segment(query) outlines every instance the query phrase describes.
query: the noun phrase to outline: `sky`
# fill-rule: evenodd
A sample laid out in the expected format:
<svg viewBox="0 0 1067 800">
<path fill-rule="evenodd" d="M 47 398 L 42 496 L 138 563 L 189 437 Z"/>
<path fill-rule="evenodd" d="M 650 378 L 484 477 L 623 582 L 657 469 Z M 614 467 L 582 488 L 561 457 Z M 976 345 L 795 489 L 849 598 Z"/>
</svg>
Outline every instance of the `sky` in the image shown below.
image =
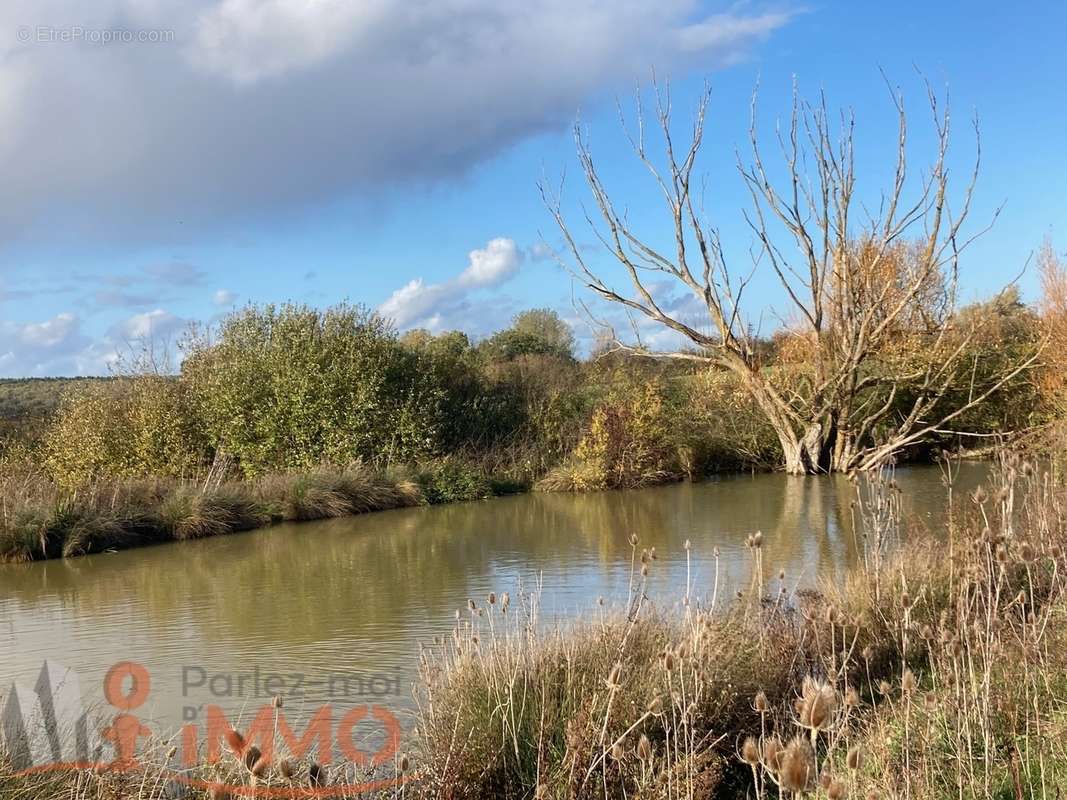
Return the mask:
<svg viewBox="0 0 1067 800">
<path fill-rule="evenodd" d="M 758 83 L 756 123 L 772 143 L 776 123 L 788 115 L 793 91 L 854 113 L 858 194 L 872 203 L 891 172 L 897 124 L 889 87 L 900 88 L 907 107 L 914 176 L 930 157 L 933 140 L 924 79 L 952 101 L 951 175 L 961 188 L 974 155 L 973 115 L 980 119 L 982 167 L 971 219 L 977 231 L 1003 206 L 995 225 L 964 255 L 962 299 L 978 300 L 1017 278 L 1025 299 L 1035 299 L 1038 283 L 1028 259 L 1046 236 L 1067 249 L 1067 102 L 1066 4 L 994 2 L 703 2 L 696 0 L 153 0 L 5 0 L 0 16 L 0 377 L 106 374 L 143 346 L 169 347 L 191 322 L 211 324 L 248 303 L 364 304 L 393 319 L 398 328 L 461 329 L 477 339 L 505 326 L 517 311 L 535 306 L 558 309 L 586 344 L 591 333 L 576 309 L 589 294 L 549 254 L 562 243 L 537 189 L 539 179 L 563 188 L 563 207 L 592 263 L 613 275 L 582 215 L 588 197 L 575 156 L 573 125 L 582 125 L 608 188 L 635 227 L 653 243 L 669 243 L 672 229 L 661 198 L 620 128 L 619 109 L 633 123 L 633 91 L 653 74 L 669 80 L 675 120 L 683 134 L 705 80 L 713 90 L 698 172 L 706 176 L 704 205 L 734 263 L 743 264 L 754 244 L 742 212 L 752 204 L 735 166 L 745 156 L 752 94 Z M 765 333 L 782 317 L 784 299 L 772 276 L 758 269 L 749 291 L 746 319 Z M 700 323 L 698 310 L 665 284 L 667 302 Z M 645 333 L 652 345 L 677 345 L 652 326 Z"/>
</svg>

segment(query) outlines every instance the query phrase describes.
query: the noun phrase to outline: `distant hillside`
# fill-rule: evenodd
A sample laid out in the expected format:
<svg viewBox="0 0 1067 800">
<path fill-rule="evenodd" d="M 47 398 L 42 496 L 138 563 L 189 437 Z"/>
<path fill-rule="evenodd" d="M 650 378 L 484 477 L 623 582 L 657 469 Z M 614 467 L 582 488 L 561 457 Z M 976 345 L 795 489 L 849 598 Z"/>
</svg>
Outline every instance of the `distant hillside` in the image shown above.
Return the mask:
<svg viewBox="0 0 1067 800">
<path fill-rule="evenodd" d="M 68 390 L 93 381 L 110 380 L 109 378 L 77 378 L 66 378 L 0 379 L 0 421 L 9 422 L 28 422 L 42 419 L 54 411 L 64 393 Z"/>
</svg>

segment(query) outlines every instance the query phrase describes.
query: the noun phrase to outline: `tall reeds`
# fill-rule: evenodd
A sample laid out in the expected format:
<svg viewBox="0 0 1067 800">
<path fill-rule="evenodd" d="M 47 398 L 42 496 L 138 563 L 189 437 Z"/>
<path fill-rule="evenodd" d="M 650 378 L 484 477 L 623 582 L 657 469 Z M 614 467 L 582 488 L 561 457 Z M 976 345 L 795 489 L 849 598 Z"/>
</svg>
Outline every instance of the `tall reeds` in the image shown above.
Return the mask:
<svg viewBox="0 0 1067 800">
<path fill-rule="evenodd" d="M 76 490 L 64 490 L 45 475 L 22 464 L 0 468 L 0 561 L 23 562 L 129 548 L 147 544 L 222 535 L 262 527 L 276 522 L 321 519 L 414 505 L 424 502 L 421 487 L 410 481 L 382 476 L 363 466 L 323 467 L 311 472 L 270 475 L 253 481 L 210 481 L 152 480 L 99 481 Z"/>
</svg>

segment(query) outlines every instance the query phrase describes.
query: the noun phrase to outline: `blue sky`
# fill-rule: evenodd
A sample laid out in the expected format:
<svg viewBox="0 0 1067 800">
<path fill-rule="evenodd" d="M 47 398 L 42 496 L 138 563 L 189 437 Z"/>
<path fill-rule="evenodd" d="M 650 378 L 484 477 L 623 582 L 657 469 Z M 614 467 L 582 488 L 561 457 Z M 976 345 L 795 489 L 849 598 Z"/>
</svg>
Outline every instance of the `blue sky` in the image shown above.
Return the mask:
<svg viewBox="0 0 1067 800">
<path fill-rule="evenodd" d="M 745 259 L 753 241 L 740 213 L 750 202 L 736 171 L 734 149 L 746 144 L 750 94 L 759 80 L 759 123 L 768 133 L 789 108 L 794 76 L 803 94 L 855 110 L 859 192 L 872 199 L 890 170 L 896 121 L 881 70 L 903 90 L 911 117 L 911 154 L 916 167 L 931 155 L 931 127 L 918 70 L 952 97 L 954 174 L 962 185 L 974 145 L 968 118 L 978 110 L 984 163 L 973 215 L 975 229 L 1004 203 L 997 225 L 967 253 L 963 266 L 963 299 L 986 296 L 1016 276 L 1046 234 L 1063 250 L 1067 241 L 1066 58 L 1067 7 L 1054 2 L 1026 4 L 1024 12 L 1002 3 L 735 3 L 529 0 L 521 5 L 490 0 L 370 0 L 364 3 L 294 0 L 102 0 L 88 8 L 73 0 L 15 1 L 0 10 L 0 176 L 0 376 L 106 373 L 118 355 L 147 341 L 174 340 L 189 321 L 211 321 L 245 302 L 365 303 L 397 317 L 398 323 L 487 335 L 525 307 L 552 306 L 571 318 L 581 290 L 537 245 L 559 242 L 535 183 L 568 172 L 564 203 L 579 224 L 583 192 L 570 129 L 579 112 L 608 185 L 640 230 L 655 242 L 670 234 L 660 201 L 620 132 L 615 106 L 652 67 L 671 78 L 676 118 L 684 124 L 705 77 L 714 88 L 701 164 L 708 175 L 707 207 L 731 254 Z M 783 300 L 769 276 L 756 276 L 747 313 L 769 330 Z M 1036 296 L 1033 270 L 1020 279 L 1025 296 Z M 110 30 L 132 41 L 98 41 Z"/>
</svg>

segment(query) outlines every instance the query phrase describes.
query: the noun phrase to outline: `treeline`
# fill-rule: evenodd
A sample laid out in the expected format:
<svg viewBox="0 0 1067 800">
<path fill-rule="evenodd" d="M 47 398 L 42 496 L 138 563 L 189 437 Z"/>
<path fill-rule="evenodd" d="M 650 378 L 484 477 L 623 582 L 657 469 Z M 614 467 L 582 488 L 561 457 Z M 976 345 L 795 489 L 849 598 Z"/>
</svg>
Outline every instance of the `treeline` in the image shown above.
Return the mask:
<svg viewBox="0 0 1067 800">
<path fill-rule="evenodd" d="M 359 306 L 340 305 L 324 310 L 286 305 L 246 308 L 228 317 L 213 335 L 192 335 L 177 376 L 142 370 L 114 380 L 76 383 L 43 430 L 27 447 L 56 483 L 71 489 L 101 478 L 165 477 L 200 481 L 210 475 L 253 479 L 271 473 L 359 463 L 380 471 L 404 467 L 439 479 L 450 499 L 537 484 L 546 489 L 579 490 L 636 486 L 725 470 L 775 468 L 781 461 L 778 440 L 733 374 L 684 360 L 663 361 L 604 351 L 579 360 L 570 328 L 552 311 L 537 309 L 516 315 L 512 326 L 476 343 L 457 330 L 436 335 L 420 330 L 399 334 L 386 320 Z M 943 403 L 963 402 L 1017 353 L 1033 347 L 1043 334 L 1039 317 L 1010 292 L 962 311 L 984 333 L 971 342 L 971 383 L 949 388 Z M 946 430 L 912 448 L 908 456 L 919 459 L 933 449 L 983 441 L 981 437 L 1028 428 L 1044 413 L 1039 384 L 1029 373 L 955 421 L 955 429 L 975 436 L 963 440 Z M 804 343 L 782 333 L 760 344 L 768 371 L 802 388 L 806 365 Z M 910 400 L 904 391 L 897 401 L 905 414 Z"/>
</svg>

